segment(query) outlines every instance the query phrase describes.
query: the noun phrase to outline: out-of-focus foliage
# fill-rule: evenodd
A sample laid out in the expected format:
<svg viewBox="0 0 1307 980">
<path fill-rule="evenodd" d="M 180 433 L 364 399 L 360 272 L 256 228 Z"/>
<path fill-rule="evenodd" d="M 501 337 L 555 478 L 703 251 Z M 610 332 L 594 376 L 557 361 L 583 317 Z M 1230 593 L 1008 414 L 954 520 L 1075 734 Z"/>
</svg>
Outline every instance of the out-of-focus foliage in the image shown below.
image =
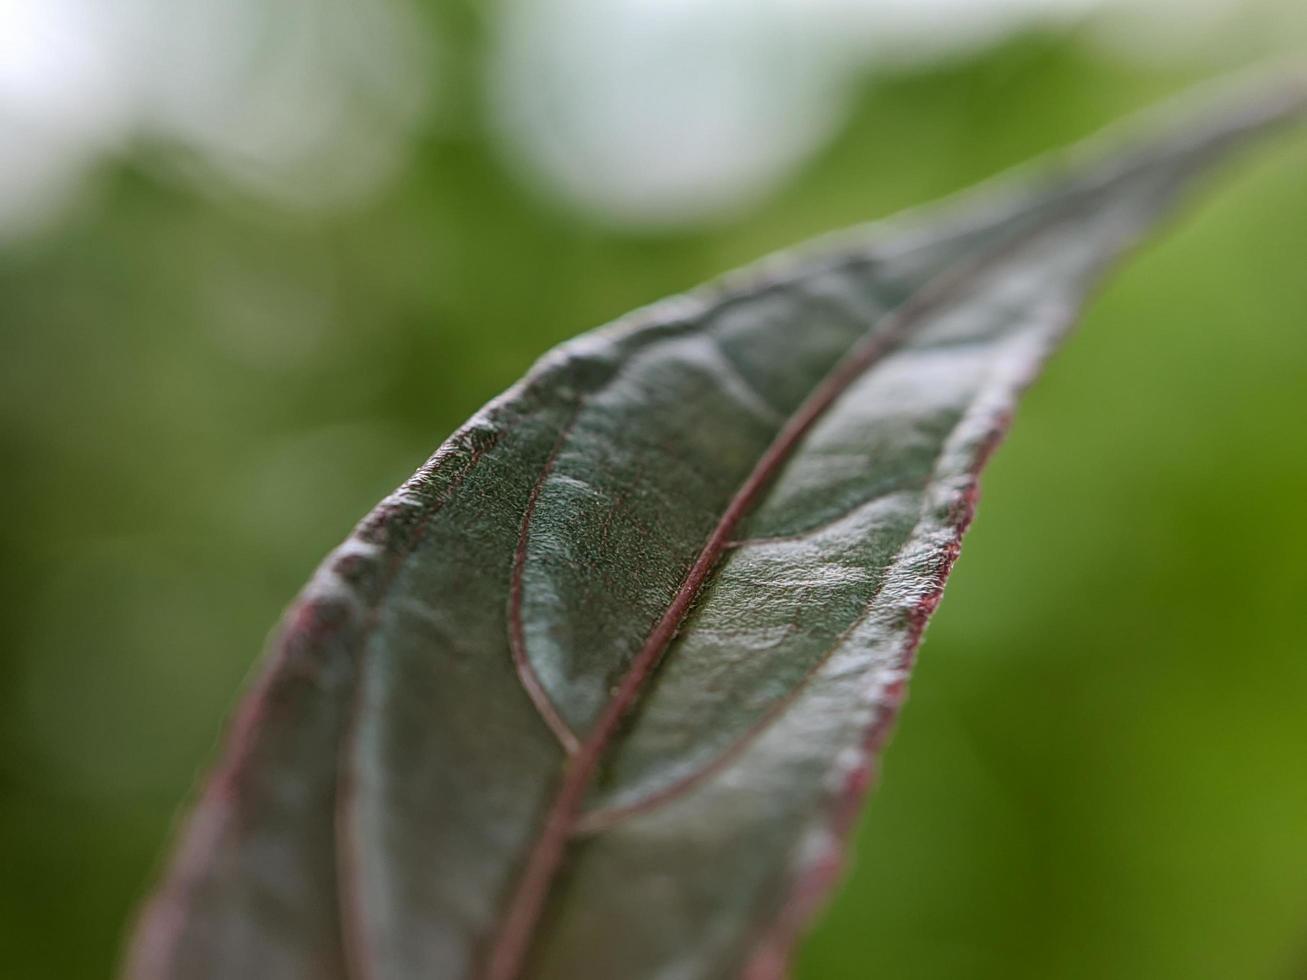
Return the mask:
<svg viewBox="0 0 1307 980">
<path fill-rule="evenodd" d="M 494 18 L 460 3 L 439 10 L 430 108 L 402 126 L 404 160 L 368 191 L 316 210 L 186 166 L 148 131 L 114 153 L 57 222 L 6 236 L 0 255 L 0 539 L 5 635 L 0 665 L 0 952 L 6 976 L 62 978 L 104 976 L 173 818 L 275 616 L 320 557 L 458 423 L 556 340 L 795 240 L 933 198 L 1079 135 L 1214 68 L 1213 60 L 1141 62 L 1072 28 L 1012 37 L 933 61 L 847 75 L 828 143 L 726 211 L 652 232 L 527 182 L 484 81 Z M 1307 964 L 1307 665 L 1302 634 L 1307 364 L 1307 140 L 1298 135 L 1259 157 L 1115 280 L 1034 392 L 990 471 L 973 536 L 929 637 L 851 878 L 803 954 L 801 977 L 1295 977 Z"/>
</svg>

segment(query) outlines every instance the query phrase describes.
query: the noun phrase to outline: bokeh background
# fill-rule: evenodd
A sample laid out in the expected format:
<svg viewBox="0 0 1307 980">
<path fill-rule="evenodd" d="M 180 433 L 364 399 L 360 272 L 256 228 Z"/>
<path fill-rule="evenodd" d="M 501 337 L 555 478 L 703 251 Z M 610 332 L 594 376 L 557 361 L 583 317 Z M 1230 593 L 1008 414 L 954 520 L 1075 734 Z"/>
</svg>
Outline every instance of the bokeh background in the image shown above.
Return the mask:
<svg viewBox="0 0 1307 980">
<path fill-rule="evenodd" d="M 175 816 L 272 624 L 321 556 L 470 413 L 558 340 L 797 240 L 949 193 L 1196 80 L 1272 56 L 1306 59 L 1307 7 L 1298 0 L 467 0 L 0 0 L 0 856 L 0 975 L 17 978 L 106 977 Z M 1307 978 L 1307 441 L 1307 138 L 1299 133 L 1263 147 L 1114 279 L 1029 399 L 986 479 L 980 514 L 928 642 L 845 886 L 801 953 L 799 978 Z"/>
</svg>

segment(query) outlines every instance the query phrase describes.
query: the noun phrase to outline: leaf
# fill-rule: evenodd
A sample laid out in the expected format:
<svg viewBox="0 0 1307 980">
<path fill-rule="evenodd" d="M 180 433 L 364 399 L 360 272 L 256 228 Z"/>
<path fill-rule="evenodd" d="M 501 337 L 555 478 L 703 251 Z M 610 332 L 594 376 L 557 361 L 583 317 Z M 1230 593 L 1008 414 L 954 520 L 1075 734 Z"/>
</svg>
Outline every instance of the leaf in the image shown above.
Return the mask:
<svg viewBox="0 0 1307 980">
<path fill-rule="evenodd" d="M 1173 129 L 1170 108 L 1144 124 L 1150 138 L 1129 154 L 1078 153 L 1074 164 L 990 188 L 928 213 L 857 231 L 802 257 L 782 257 L 688 296 L 667 300 L 552 351 L 521 382 L 476 415 L 331 555 L 287 614 L 267 669 L 236 715 L 223 757 L 204 790 L 131 948 L 126 972 L 137 978 L 679 978 L 781 975 L 790 945 L 838 873 L 843 843 L 901 700 L 912 658 L 974 509 L 978 472 L 1006 427 L 1013 403 L 1065 330 L 1101 269 L 1151 225 L 1187 184 L 1251 135 L 1303 108 L 1303 86 L 1282 84 Z"/>
</svg>

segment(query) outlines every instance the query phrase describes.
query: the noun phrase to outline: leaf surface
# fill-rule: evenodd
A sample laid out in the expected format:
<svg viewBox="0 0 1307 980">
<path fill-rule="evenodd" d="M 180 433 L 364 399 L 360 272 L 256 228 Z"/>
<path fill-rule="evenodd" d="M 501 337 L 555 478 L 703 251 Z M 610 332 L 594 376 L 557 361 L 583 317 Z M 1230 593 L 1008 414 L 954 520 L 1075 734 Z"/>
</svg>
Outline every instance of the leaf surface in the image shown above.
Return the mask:
<svg viewBox="0 0 1307 980">
<path fill-rule="evenodd" d="M 844 839 L 902 697 L 913 655 L 971 517 L 980 467 L 1005 429 L 1015 400 L 1066 329 L 1104 265 L 1145 232 L 1188 184 L 1250 135 L 1302 108 L 1302 87 L 1279 85 L 1272 94 L 1241 95 L 1178 128 L 1158 114 L 1128 152 L 1082 151 L 1058 167 L 1006 180 L 924 213 L 849 233 L 804 255 L 768 260 L 715 286 L 657 304 L 558 348 L 456 433 L 326 561 L 286 616 L 267 667 L 235 717 L 222 760 L 203 791 L 130 949 L 127 974 L 143 978 L 767 978 L 782 974 L 790 945 L 838 872 Z"/>
</svg>

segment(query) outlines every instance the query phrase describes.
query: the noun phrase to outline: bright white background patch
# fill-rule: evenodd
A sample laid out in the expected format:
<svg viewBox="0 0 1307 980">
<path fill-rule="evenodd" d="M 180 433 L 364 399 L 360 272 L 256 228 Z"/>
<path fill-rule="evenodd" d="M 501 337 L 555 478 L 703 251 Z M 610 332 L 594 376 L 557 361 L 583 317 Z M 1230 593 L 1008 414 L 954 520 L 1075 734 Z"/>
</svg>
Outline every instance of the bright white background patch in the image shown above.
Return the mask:
<svg viewBox="0 0 1307 980">
<path fill-rule="evenodd" d="M 1299 0 L 507 0 L 480 8 L 491 47 L 483 85 L 505 160 L 545 193 L 604 222 L 642 226 L 684 225 L 723 218 L 769 192 L 825 144 L 845 119 L 850 85 L 858 77 L 984 45 L 1031 24 L 1069 25 L 1092 20 L 1091 35 L 1121 51 L 1151 58 L 1215 38 L 1232 47 L 1232 27 L 1268 36 L 1307 16 Z M 386 186 L 402 169 L 417 131 L 431 126 L 441 100 L 443 60 L 436 12 L 407 0 L 0 0 L 0 242 L 38 227 L 76 197 L 98 160 L 127 154 L 137 142 L 165 148 L 161 158 L 206 189 L 231 189 L 285 206 L 326 210 L 355 206 Z"/>
</svg>

